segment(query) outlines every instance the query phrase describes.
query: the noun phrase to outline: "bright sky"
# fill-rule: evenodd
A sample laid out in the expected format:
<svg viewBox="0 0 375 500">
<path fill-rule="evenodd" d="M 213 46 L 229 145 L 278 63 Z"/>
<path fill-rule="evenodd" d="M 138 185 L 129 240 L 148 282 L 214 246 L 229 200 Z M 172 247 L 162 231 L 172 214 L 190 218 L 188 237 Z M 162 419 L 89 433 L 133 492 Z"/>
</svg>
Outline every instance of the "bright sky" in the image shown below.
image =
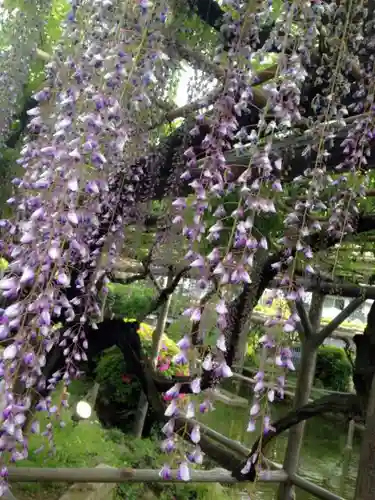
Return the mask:
<svg viewBox="0 0 375 500">
<path fill-rule="evenodd" d="M 189 82 L 194 74 L 193 69 L 189 66 L 186 65 L 186 67 L 181 73 L 181 75 L 177 90 L 175 101 L 177 107 L 180 107 L 186 105 L 188 101 L 188 91 L 187 93 Z"/>
<path fill-rule="evenodd" d="M 190 80 L 194 77 L 195 73 L 193 68 L 187 64 L 182 64 L 183 69 L 181 72 L 180 80 L 178 85 L 176 94 L 175 103 L 177 107 L 181 107 L 188 104 L 188 87 Z M 198 97 L 202 97 L 213 89 L 217 82 L 216 83 L 216 79 L 211 85 L 205 85 L 205 87 L 201 93 Z"/>
</svg>

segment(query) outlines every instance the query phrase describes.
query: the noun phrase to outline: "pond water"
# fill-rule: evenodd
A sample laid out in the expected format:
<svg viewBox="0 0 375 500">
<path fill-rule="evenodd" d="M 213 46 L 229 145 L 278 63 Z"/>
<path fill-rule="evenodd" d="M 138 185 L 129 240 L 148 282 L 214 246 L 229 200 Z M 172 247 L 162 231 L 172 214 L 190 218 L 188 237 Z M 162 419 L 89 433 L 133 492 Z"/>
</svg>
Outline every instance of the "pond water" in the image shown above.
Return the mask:
<svg viewBox="0 0 375 500">
<path fill-rule="evenodd" d="M 348 424 L 343 422 L 336 422 L 323 418 L 315 417 L 307 422 L 300 463 L 299 475 L 335 493 L 340 496 L 340 482 L 342 474 L 342 463 L 348 428 Z M 234 440 L 239 441 L 250 448 L 258 434 L 246 432 L 249 410 L 248 408 L 230 407 L 217 401 L 213 412 L 203 415 L 201 421 L 226 436 Z M 354 439 L 350 469 L 345 481 L 344 499 L 353 499 L 358 464 L 360 440 L 362 433 L 356 429 Z M 288 436 L 286 432 L 277 438 L 267 447 L 266 456 L 275 462 L 282 464 Z M 252 500 L 272 500 L 279 486 L 262 483 L 258 483 L 247 488 Z M 273 421 L 290 410 L 287 404 L 272 404 L 270 410 Z M 308 500 L 317 498 L 296 487 L 296 500 Z M 241 395 L 246 397 L 246 393 L 241 390 Z M 252 396 L 248 394 L 250 402 Z"/>
</svg>

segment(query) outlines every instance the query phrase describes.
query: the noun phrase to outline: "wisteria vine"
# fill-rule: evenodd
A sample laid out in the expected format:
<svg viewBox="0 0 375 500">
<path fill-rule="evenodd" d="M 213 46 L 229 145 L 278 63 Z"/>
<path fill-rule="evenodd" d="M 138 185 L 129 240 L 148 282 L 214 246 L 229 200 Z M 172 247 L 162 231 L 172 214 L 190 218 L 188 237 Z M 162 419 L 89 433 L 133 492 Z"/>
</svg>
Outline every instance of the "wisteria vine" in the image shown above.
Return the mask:
<svg viewBox="0 0 375 500">
<path fill-rule="evenodd" d="M 174 14 L 168 0 L 121 2 L 114 0 L 74 0 L 59 44 L 46 68 L 45 86 L 33 96 L 39 105 L 29 111 L 28 133 L 18 162 L 25 174 L 13 181 L 17 193 L 7 202 L 14 207 L 16 217 L 0 222 L 11 240 L 9 269 L 0 283 L 0 289 L 7 305 L 1 317 L 0 338 L 14 340 L 4 351 L 0 371 L 5 388 L 0 440 L 3 464 L 28 457 L 28 443 L 24 427 L 34 408 L 33 391 L 47 387 L 53 390 L 61 379 L 67 386 L 79 373 L 76 364 L 87 359 L 87 326 L 96 329 L 102 314 L 102 300 L 129 224 L 141 207 L 135 193 L 147 177 L 157 176 L 162 157 L 154 153 L 150 132 L 153 104 L 163 96 L 171 73 L 165 43 L 169 18 Z M 214 62 L 226 66 L 221 90 L 208 114 L 198 116 L 189 136 L 194 139 L 207 129 L 198 153 L 192 144 L 184 152 L 184 171 L 178 183 L 188 185 L 192 193 L 189 199 L 181 196 L 173 200 L 174 224 L 189 249 L 184 259 L 199 273 L 202 289 L 216 288 L 209 302 L 216 308 L 217 341 L 202 361 L 202 373 L 214 373 L 213 384 L 233 374 L 227 349 L 231 333 L 230 301 L 233 291 L 252 284 L 251 277 L 258 251 L 267 251 L 272 241 L 256 229 L 256 218 L 276 213 L 278 200 L 285 188 L 282 183 L 283 159 L 273 148 L 275 135 L 284 136 L 301 123 L 305 102 L 301 100 L 302 88 L 311 82 L 311 74 L 329 84 L 314 101 L 316 136 L 305 155 L 314 154 L 313 164 L 298 181 L 304 194 L 284 220 L 285 233 L 280 242 L 282 259 L 272 265 L 282 275 L 282 296 L 291 301 L 303 298 L 304 289 L 295 286 L 294 277 L 297 265 L 307 274 L 314 274 L 313 252 L 307 238 L 321 230 L 319 222 L 311 222 L 313 213 L 329 209 L 321 200 L 333 185 L 340 188 L 330 200 L 328 233 L 340 239 L 353 230 L 352 223 L 366 188 L 366 177 L 346 187 L 369 157 L 372 134 L 373 62 L 358 59 L 357 110 L 363 111 L 363 119 L 350 129 L 343 143 L 345 162 L 336 169 L 350 170 L 337 180 L 328 175 L 325 163 L 331 152 L 326 137 L 334 139 L 338 122 L 341 126 L 348 114 L 345 98 L 351 93 L 349 51 L 360 52 L 364 46 L 366 9 L 350 1 L 342 13 L 334 11 L 335 2 L 303 0 L 285 3 L 264 47 L 256 50 L 261 28 L 273 12 L 272 0 L 253 2 L 228 1 Z M 294 369 L 287 341 L 296 328 L 299 317 L 294 311 L 284 324 L 282 338 L 274 338 L 267 327 L 280 324 L 282 313 L 266 324 L 266 334 L 261 340 L 263 355 L 249 417 L 248 431 L 254 431 L 257 418 L 266 432 L 269 428 L 268 402 L 283 394 L 286 371 Z M 182 449 L 174 435 L 176 417 L 182 412 L 193 419 L 196 409 L 193 398 L 181 398 L 179 382 L 165 393 L 167 421 L 162 449 L 173 457 L 161 470 L 162 478 L 169 479 L 173 465 L 178 461 L 180 479 L 189 481 L 191 464 L 202 464 L 199 424 L 192 427 L 189 450 Z M 265 56 L 270 42 L 279 49 L 278 66 L 273 78 L 263 87 L 267 100 L 252 131 L 238 126 L 241 115 L 254 113 L 255 60 Z M 236 179 L 224 155 L 236 142 L 246 143 L 251 159 Z M 55 344 L 65 348 L 66 368 L 46 381 L 41 374 L 49 352 Z M 174 363 L 187 365 L 196 347 L 189 332 L 184 331 Z M 334 41 L 339 54 L 326 54 L 317 62 L 318 34 L 329 19 L 325 42 Z M 213 203 L 236 193 L 238 204 L 230 213 L 223 202 L 213 211 Z M 202 306 L 193 302 L 185 313 L 195 323 L 201 320 Z M 59 410 L 47 397 L 35 406 L 53 416 Z M 271 369 L 269 389 L 265 364 L 268 358 L 283 371 L 277 378 Z M 214 408 L 209 390 L 198 411 L 205 412 Z M 229 217 L 234 221 L 224 246 L 219 245 Z M 193 395 L 201 392 L 201 375 L 190 382 Z M 43 432 L 53 447 L 53 425 L 49 423 Z M 201 251 L 203 240 L 211 245 L 210 253 Z M 1 120 L 2 133 L 8 125 L 9 116 Z M 59 321 L 64 327 L 63 335 L 55 326 Z M 4 467 L 2 488 L 6 488 L 6 471 Z M 35 421 L 30 428 L 36 433 L 39 424 Z M 214 217 L 214 224 L 207 223 L 207 215 Z M 23 55 L 17 59 L 27 69 Z M 252 466 L 250 457 L 243 473 Z M 195 211 L 191 221 L 187 209 Z M 64 396 L 60 406 L 68 405 Z"/>
</svg>

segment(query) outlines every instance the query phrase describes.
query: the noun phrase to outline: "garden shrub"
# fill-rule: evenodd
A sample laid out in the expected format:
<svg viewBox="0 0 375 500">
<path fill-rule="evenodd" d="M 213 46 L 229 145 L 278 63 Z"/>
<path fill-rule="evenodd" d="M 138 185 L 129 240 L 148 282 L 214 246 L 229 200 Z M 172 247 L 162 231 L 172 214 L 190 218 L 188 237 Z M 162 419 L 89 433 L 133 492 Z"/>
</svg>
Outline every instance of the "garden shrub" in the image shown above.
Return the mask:
<svg viewBox="0 0 375 500">
<path fill-rule="evenodd" d="M 117 283 L 109 283 L 109 292 L 106 301 L 106 308 L 117 316 L 124 317 L 138 317 L 146 313 L 149 309 L 151 301 L 156 298 L 157 293 L 153 286 L 151 286 L 146 283 L 136 283 L 129 285 L 124 285 Z M 170 309 L 170 314 L 177 318 L 190 306 L 191 300 L 189 296 L 185 294 L 179 293 L 173 296 L 172 303 Z"/>
<path fill-rule="evenodd" d="M 127 374 L 127 368 L 121 352 L 116 346 L 104 352 L 98 363 L 96 373 L 96 380 L 100 385 L 97 403 L 97 408 L 98 414 L 101 420 L 119 428 L 125 432 L 129 431 L 132 427 L 141 391 L 141 386 L 137 379 L 132 377 Z M 177 345 L 165 335 L 162 336 L 162 348 L 158 360 L 157 368 L 161 371 L 163 376 L 168 377 L 175 375 L 187 375 L 187 366 L 178 365 L 173 362 L 173 358 L 179 351 Z M 147 356 L 151 356 L 153 327 L 145 323 L 141 323 L 140 328 L 138 332 L 140 336 L 144 352 Z"/>
<path fill-rule="evenodd" d="M 155 298 L 156 292 L 153 288 L 142 283 L 135 283 L 130 286 L 114 283 L 110 283 L 108 296 L 106 300 L 106 308 L 117 317 L 126 317 L 130 318 L 137 317 L 147 313 L 150 306 L 150 302 Z"/>
<path fill-rule="evenodd" d="M 100 386 L 96 407 L 101 423 L 115 426 L 126 432 L 132 428 L 135 414 L 141 391 L 141 386 L 137 380 L 127 374 L 127 367 L 120 351 L 116 346 L 104 352 L 100 357 L 96 372 L 96 379 Z M 123 317 L 124 319 L 137 318 L 146 314 L 150 306 L 150 302 L 156 297 L 156 290 L 144 283 L 135 283 L 131 285 L 125 285 L 110 283 L 109 292 L 106 303 L 106 310 L 118 317 Z M 187 374 L 186 368 L 173 364 L 172 359 L 179 351 L 176 343 L 165 335 L 162 336 L 162 348 L 159 355 L 157 368 L 162 372 L 163 376 L 170 377 L 176 374 Z M 146 356 L 151 356 L 152 350 L 152 336 L 154 327 L 146 323 L 141 323 L 138 333 L 141 339 L 143 350 Z"/>
<path fill-rule="evenodd" d="M 344 350 L 334 346 L 323 346 L 318 351 L 316 369 L 314 382 L 314 386 L 341 392 L 347 391 L 350 389 L 352 374 L 352 368 Z M 259 356 L 256 350 L 250 344 L 245 361 L 245 367 L 252 369 L 259 367 Z"/>
<path fill-rule="evenodd" d="M 258 367 L 260 361 L 259 356 L 252 348 L 248 348 L 246 356 L 244 362 L 244 367 L 246 368 L 253 369 Z"/>
<path fill-rule="evenodd" d="M 252 324 L 249 332 L 247 342 L 246 349 L 246 353 L 244 362 L 244 366 L 251 369 L 258 368 L 260 360 L 259 342 L 261 338 L 265 334 L 265 330 L 263 326 L 256 324 Z"/>
<path fill-rule="evenodd" d="M 290 309 L 288 303 L 285 299 L 281 297 L 277 297 L 272 300 L 272 303 L 268 304 L 257 304 L 254 309 L 257 312 L 267 315 L 273 315 L 281 313 L 284 318 L 288 318 L 290 314 Z"/>
<path fill-rule="evenodd" d="M 349 389 L 352 375 L 352 370 L 351 365 L 343 349 L 333 346 L 323 346 L 318 351 L 317 362 L 316 366 L 315 379 L 314 383 L 318 381 L 322 383 L 324 388 L 342 392 L 348 391 Z"/>
</svg>

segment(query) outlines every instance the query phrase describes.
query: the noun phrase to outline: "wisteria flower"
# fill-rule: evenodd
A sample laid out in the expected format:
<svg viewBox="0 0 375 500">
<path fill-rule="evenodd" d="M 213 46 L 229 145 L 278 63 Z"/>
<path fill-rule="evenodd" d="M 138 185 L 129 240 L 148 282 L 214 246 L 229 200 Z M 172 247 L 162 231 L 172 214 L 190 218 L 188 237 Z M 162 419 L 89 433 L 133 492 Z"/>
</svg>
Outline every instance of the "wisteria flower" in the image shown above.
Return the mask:
<svg viewBox="0 0 375 500">
<path fill-rule="evenodd" d="M 187 462 L 182 462 L 179 467 L 178 474 L 178 478 L 183 481 L 189 481 L 190 479 L 190 471 Z"/>
</svg>

